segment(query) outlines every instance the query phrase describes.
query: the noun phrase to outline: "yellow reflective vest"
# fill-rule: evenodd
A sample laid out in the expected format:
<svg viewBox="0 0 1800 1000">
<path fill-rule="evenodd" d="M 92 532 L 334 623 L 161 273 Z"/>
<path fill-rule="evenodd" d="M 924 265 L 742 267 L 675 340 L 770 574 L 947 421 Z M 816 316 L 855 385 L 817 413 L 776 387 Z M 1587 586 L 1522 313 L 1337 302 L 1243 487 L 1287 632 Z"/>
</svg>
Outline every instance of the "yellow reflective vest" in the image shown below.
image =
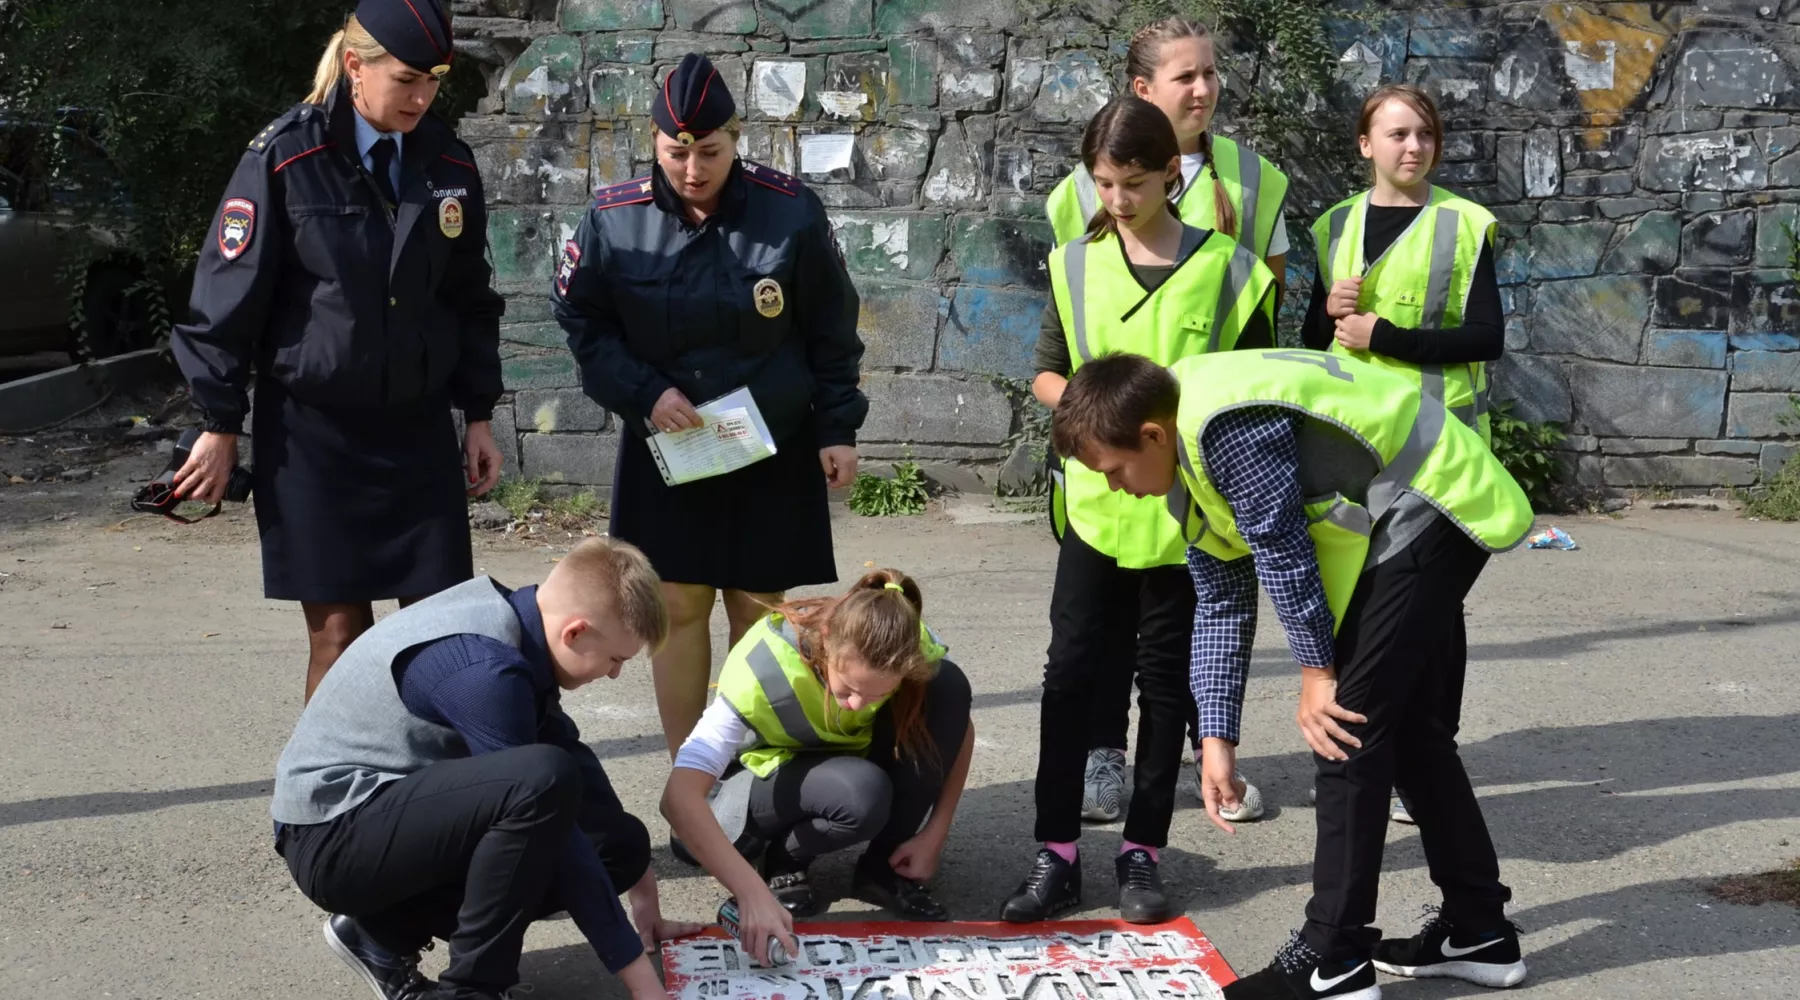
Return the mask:
<svg viewBox="0 0 1800 1000">
<path fill-rule="evenodd" d="M 1435 372 L 1425 371 L 1423 388 L 1417 376 L 1327 352 L 1279 349 L 1235 352 L 1184 359 L 1170 368 L 1182 385 L 1177 424 L 1179 471 L 1176 488 L 1166 500 L 1188 543 L 1228 562 L 1251 555 L 1228 504 L 1209 478 L 1200 442 L 1210 421 L 1221 413 L 1250 406 L 1276 406 L 1306 416 L 1305 430 L 1322 449 L 1339 448 L 1344 472 L 1328 491 L 1304 498 L 1328 604 L 1339 627 L 1367 557 L 1372 527 L 1407 493 L 1423 498 L 1487 551 L 1502 551 L 1517 545 L 1531 528 L 1533 512 L 1523 491 L 1473 430 L 1448 416 Z M 1303 447 L 1303 454 L 1322 455 L 1324 451 Z"/>
<path fill-rule="evenodd" d="M 1314 224 L 1313 231 L 1324 288 L 1341 279 L 1363 276 L 1357 307 L 1407 329 L 1441 329 L 1462 325 L 1482 247 L 1493 243 L 1496 218 L 1480 205 L 1435 186 L 1429 201 L 1406 231 L 1376 261 L 1366 261 L 1364 252 L 1369 191 L 1337 204 Z M 1474 362 L 1437 366 L 1450 411 L 1465 424 L 1477 430 L 1484 442 L 1491 440 L 1486 363 Z M 1422 378 L 1418 365 L 1362 350 L 1353 351 L 1335 343 L 1330 350 Z"/>
<path fill-rule="evenodd" d="M 1259 312 L 1273 325 L 1273 275 L 1257 256 L 1224 234 L 1185 226 L 1175 271 L 1153 292 L 1146 292 L 1129 268 L 1120 239 L 1115 235 L 1094 241 L 1085 235 L 1052 251 L 1048 264 L 1056 305 L 1069 345 L 1072 370 L 1106 352 L 1135 353 L 1166 366 L 1191 355 L 1234 349 L 1240 335 Z M 1123 569 L 1142 569 L 1184 563 L 1186 544 L 1156 498 L 1138 498 L 1108 489 L 1105 477 L 1076 462 L 1066 462 L 1052 481 L 1052 525 L 1059 538 L 1071 525 L 1082 542 L 1117 561 Z"/>
</svg>

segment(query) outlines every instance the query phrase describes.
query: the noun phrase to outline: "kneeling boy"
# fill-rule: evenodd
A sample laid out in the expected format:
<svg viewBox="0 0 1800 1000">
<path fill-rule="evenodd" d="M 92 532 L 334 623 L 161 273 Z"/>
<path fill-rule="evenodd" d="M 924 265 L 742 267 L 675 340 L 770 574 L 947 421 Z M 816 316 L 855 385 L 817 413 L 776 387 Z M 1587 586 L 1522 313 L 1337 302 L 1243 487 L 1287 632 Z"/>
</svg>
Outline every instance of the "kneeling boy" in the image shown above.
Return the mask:
<svg viewBox="0 0 1800 1000">
<path fill-rule="evenodd" d="M 324 924 L 325 941 L 384 1000 L 494 1000 L 516 983 L 524 934 L 531 921 L 565 910 L 635 1000 L 667 1000 L 645 946 L 690 930 L 661 920 L 646 827 L 623 809 L 597 759 L 560 706 L 559 693 L 617 673 L 641 648 L 660 646 L 669 628 L 656 574 L 637 548 L 601 537 L 572 549 L 541 585 L 510 590 L 483 576 L 396 612 L 354 641 L 317 689 L 280 758 L 272 807 L 277 844 L 302 892 L 332 915 Z M 449 966 L 437 984 L 417 973 L 419 953 L 436 937 L 448 942 Z M 627 886 L 640 933 L 629 923 L 617 896 Z"/>
</svg>

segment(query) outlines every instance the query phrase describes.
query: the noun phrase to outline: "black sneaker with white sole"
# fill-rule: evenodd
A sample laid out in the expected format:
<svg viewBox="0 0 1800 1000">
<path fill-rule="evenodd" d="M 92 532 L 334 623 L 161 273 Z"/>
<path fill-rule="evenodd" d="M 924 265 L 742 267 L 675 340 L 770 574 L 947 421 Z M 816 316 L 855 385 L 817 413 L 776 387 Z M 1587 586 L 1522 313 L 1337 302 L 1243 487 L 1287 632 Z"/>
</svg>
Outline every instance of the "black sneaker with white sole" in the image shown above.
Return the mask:
<svg viewBox="0 0 1800 1000">
<path fill-rule="evenodd" d="M 398 956 L 373 941 L 351 917 L 334 915 L 325 920 L 323 933 L 329 948 L 357 973 L 379 1000 L 422 1000 L 436 995 L 438 984 L 418 973 L 419 955 Z"/>
<path fill-rule="evenodd" d="M 1379 1000 L 1381 993 L 1376 981 L 1374 964 L 1366 959 L 1341 962 L 1323 960 L 1295 932 L 1267 968 L 1227 985 L 1222 992 L 1225 1000 L 1369 1000 Z"/>
<path fill-rule="evenodd" d="M 1490 988 L 1506 988 L 1518 985 L 1526 979 L 1527 969 L 1523 960 L 1517 929 L 1508 922 L 1488 931 L 1476 932 L 1460 930 L 1433 910 L 1417 935 L 1406 939 L 1385 939 L 1377 944 L 1374 954 L 1374 965 L 1381 971 L 1392 975 L 1416 978 L 1453 978 Z"/>
</svg>

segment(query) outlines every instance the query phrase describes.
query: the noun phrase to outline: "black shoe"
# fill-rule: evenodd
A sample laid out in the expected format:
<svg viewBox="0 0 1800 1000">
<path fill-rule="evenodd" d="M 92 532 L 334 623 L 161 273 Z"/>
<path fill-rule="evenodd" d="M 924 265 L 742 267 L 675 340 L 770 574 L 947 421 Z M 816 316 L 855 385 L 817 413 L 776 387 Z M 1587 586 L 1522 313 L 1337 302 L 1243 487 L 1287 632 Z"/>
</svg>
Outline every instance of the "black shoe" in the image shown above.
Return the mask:
<svg viewBox="0 0 1800 1000">
<path fill-rule="evenodd" d="M 1001 920 L 1012 923 L 1026 923 L 1046 920 L 1081 903 L 1081 874 L 1078 857 L 1073 864 L 1048 848 L 1041 848 L 1037 855 L 1032 868 L 1013 896 L 1002 905 Z"/>
<path fill-rule="evenodd" d="M 803 870 L 768 876 L 767 884 L 778 902 L 796 919 L 806 919 L 816 916 L 825 909 L 816 890 L 811 884 L 807 872 Z"/>
<path fill-rule="evenodd" d="M 1224 1000 L 1378 1000 L 1382 994 L 1376 982 L 1374 965 L 1371 961 L 1325 962 L 1295 933 L 1267 968 L 1226 986 L 1223 991 Z"/>
<path fill-rule="evenodd" d="M 852 891 L 857 897 L 880 906 L 904 920 L 926 922 L 941 922 L 950 919 L 947 910 L 933 898 L 923 883 L 899 875 L 883 860 L 877 859 L 867 865 L 859 861 L 852 878 Z"/>
<path fill-rule="evenodd" d="M 421 1000 L 436 993 L 438 984 L 418 973 L 419 956 L 415 954 L 408 956 L 395 955 L 372 940 L 349 916 L 333 915 L 324 922 L 323 933 L 328 946 L 367 983 L 379 1000 Z"/>
<path fill-rule="evenodd" d="M 1376 945 L 1373 964 L 1382 971 L 1393 975 L 1418 978 L 1448 977 L 1487 987 L 1504 988 L 1518 985 L 1526 978 L 1527 970 L 1523 961 L 1517 929 L 1509 923 L 1482 933 L 1463 932 L 1432 911 L 1417 935 L 1407 939 L 1384 939 Z"/>
<path fill-rule="evenodd" d="M 1162 923 L 1170 917 L 1170 904 L 1160 877 L 1158 864 L 1147 850 L 1139 848 L 1120 854 L 1114 863 L 1119 890 L 1119 908 L 1122 919 L 1129 923 L 1142 924 Z"/>
</svg>

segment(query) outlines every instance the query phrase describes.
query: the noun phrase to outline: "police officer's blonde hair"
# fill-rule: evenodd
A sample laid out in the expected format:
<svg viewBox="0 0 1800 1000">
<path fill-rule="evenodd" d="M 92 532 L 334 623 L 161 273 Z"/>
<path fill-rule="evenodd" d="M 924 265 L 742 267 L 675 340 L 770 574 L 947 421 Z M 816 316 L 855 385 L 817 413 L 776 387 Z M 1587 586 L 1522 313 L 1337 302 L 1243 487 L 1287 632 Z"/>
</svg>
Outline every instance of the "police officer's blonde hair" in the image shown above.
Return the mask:
<svg viewBox="0 0 1800 1000">
<path fill-rule="evenodd" d="M 352 14 L 347 20 L 344 28 L 333 34 L 316 69 L 311 93 L 305 98 L 305 103 L 323 106 L 344 78 L 344 52 L 355 52 L 362 62 L 371 63 L 386 56 L 387 52 Z"/>
</svg>

